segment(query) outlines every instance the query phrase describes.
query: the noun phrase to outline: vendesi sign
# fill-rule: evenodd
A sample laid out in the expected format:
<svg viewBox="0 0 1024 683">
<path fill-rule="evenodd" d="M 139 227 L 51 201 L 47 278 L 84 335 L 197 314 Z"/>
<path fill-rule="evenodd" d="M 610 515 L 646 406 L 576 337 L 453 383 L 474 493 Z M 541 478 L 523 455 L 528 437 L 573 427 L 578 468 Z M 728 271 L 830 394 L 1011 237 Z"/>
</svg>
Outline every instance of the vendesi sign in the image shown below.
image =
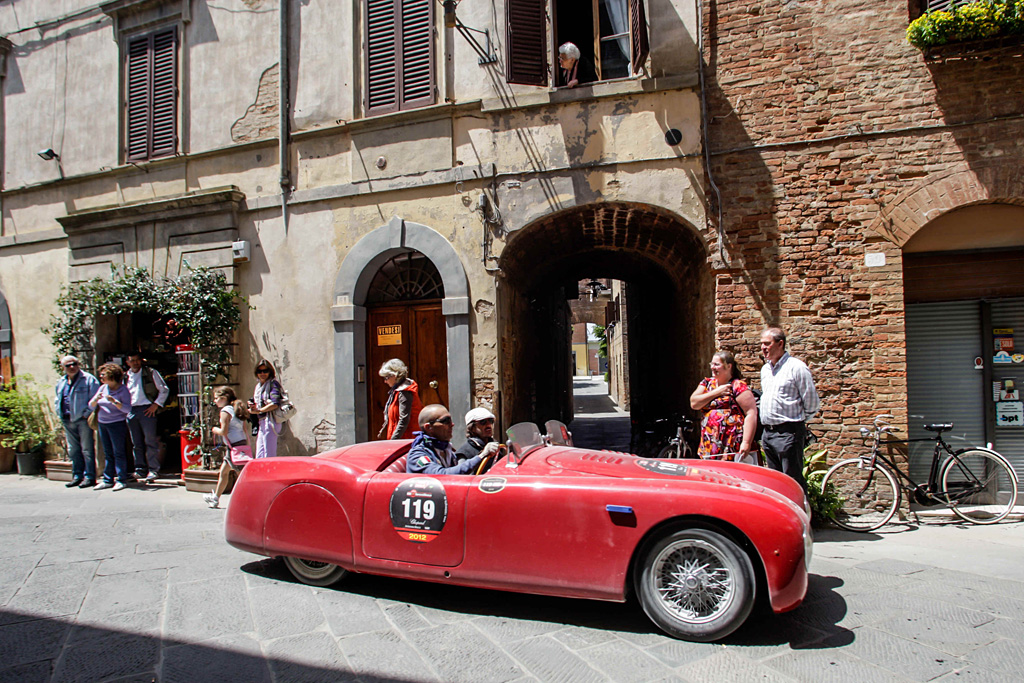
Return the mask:
<svg viewBox="0 0 1024 683">
<path fill-rule="evenodd" d="M 385 325 L 377 327 L 377 346 L 390 346 L 402 344 L 402 325 Z"/>
</svg>

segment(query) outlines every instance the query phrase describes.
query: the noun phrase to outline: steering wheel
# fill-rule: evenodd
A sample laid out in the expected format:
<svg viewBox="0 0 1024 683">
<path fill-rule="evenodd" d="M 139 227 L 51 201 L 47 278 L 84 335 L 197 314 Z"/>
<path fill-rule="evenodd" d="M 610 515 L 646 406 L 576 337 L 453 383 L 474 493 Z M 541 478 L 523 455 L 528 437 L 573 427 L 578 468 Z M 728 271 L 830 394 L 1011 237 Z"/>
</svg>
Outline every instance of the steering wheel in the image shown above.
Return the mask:
<svg viewBox="0 0 1024 683">
<path fill-rule="evenodd" d="M 483 474 L 490 469 L 493 465 L 495 463 L 507 454 L 507 447 L 503 444 L 499 444 L 499 449 L 496 454 L 491 454 L 483 457 L 474 473 L 474 476 Z"/>
</svg>

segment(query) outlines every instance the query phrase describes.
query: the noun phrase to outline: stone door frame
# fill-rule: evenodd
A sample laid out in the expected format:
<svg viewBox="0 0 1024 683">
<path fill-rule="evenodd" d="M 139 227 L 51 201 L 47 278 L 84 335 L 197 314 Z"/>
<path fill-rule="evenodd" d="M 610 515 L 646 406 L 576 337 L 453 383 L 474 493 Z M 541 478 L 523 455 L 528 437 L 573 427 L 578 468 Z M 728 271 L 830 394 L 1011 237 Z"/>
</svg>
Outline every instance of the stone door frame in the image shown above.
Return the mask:
<svg viewBox="0 0 1024 683">
<path fill-rule="evenodd" d="M 370 284 L 381 266 L 396 254 L 412 249 L 426 256 L 437 269 L 443 281 L 445 296 L 441 303 L 447 326 L 446 333 L 450 412 L 458 425 L 470 408 L 472 380 L 470 365 L 469 297 L 467 276 L 460 258 L 450 243 L 433 228 L 396 217 L 360 239 L 344 259 L 336 277 L 331 317 L 334 327 L 334 361 L 336 446 L 349 445 L 369 436 L 370 424 L 365 383 L 378 380 L 377 369 L 366 367 L 366 300 Z M 462 441 L 457 428 L 453 442 Z"/>
</svg>

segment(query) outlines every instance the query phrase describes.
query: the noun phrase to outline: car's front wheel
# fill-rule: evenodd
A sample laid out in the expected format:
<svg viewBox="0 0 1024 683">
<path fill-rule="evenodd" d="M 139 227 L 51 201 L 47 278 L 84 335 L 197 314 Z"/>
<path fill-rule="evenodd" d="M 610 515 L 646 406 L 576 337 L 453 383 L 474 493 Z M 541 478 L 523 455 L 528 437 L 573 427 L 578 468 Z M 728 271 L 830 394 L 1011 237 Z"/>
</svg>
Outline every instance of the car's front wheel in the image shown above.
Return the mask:
<svg viewBox="0 0 1024 683">
<path fill-rule="evenodd" d="M 331 585 L 339 581 L 347 575 L 348 571 L 341 567 L 333 564 L 291 557 L 284 557 L 285 564 L 296 579 L 305 584 L 322 587 Z"/>
<path fill-rule="evenodd" d="M 688 529 L 675 532 L 658 540 L 643 554 L 636 578 L 636 588 L 644 611 L 665 633 L 681 639 L 704 642 L 720 639 L 737 629 L 748 617 L 754 604 L 756 588 L 754 571 L 750 559 L 736 543 L 718 532 L 707 529 Z"/>
</svg>

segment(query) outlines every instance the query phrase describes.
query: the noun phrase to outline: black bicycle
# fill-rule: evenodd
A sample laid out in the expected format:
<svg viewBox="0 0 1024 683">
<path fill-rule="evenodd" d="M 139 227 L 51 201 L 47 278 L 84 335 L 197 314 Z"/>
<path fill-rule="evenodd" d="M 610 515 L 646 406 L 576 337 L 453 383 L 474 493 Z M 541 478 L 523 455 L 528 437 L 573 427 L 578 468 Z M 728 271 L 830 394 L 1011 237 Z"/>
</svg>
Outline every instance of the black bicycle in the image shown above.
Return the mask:
<svg viewBox="0 0 1024 683">
<path fill-rule="evenodd" d="M 1018 488 L 1017 475 L 1008 461 L 996 451 L 983 448 L 966 448 L 954 451 L 942 438 L 943 433 L 953 429 L 952 422 L 923 425 L 936 437 L 899 440 L 888 437 L 898 429 L 889 425 L 890 415 L 880 415 L 874 419 L 874 430 L 861 426 L 861 436 L 873 440 L 870 452 L 860 457 L 844 460 L 832 466 L 823 478 L 822 492 L 832 483 L 843 500 L 842 506 L 832 520 L 843 529 L 861 532 L 873 531 L 888 523 L 900 506 L 903 490 L 922 506 L 945 506 L 965 521 L 977 524 L 992 524 L 1005 518 L 1015 505 Z M 919 484 L 899 468 L 892 458 L 882 452 L 882 448 L 916 442 L 935 442 L 927 484 Z M 940 465 L 940 451 L 947 455 Z"/>
<path fill-rule="evenodd" d="M 644 425 L 632 424 L 630 451 L 642 457 L 657 458 L 693 458 L 694 454 L 688 439 L 694 428 L 694 422 L 686 417 L 678 416 L 672 419 L 664 418 L 656 419 Z"/>
</svg>

